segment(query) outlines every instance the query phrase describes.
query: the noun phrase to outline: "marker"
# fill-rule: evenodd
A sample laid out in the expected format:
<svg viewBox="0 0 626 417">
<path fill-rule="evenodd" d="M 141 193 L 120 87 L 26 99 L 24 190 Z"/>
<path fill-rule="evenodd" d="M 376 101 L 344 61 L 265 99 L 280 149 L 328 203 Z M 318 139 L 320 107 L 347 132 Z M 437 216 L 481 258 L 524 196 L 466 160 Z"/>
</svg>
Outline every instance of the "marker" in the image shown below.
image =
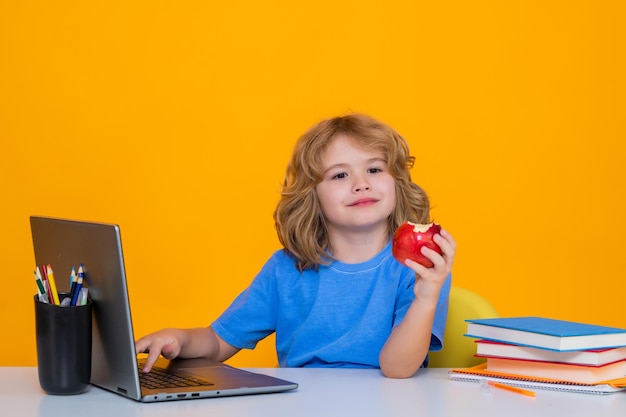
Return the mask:
<svg viewBox="0 0 626 417">
<path fill-rule="evenodd" d="M 52 299 L 51 294 L 49 283 L 45 275 L 45 267 L 43 274 L 39 267 L 38 265 L 36 268 L 36 273 L 38 277 L 41 281 L 45 289 L 46 293 L 46 298 L 50 304 L 54 304 L 54 300 Z"/>
<path fill-rule="evenodd" d="M 54 305 L 55 304 L 54 299 L 51 288 L 50 282 L 47 276 L 47 269 L 45 265 L 42 265 L 41 270 L 37 268 L 38 273 L 42 276 L 42 282 L 44 285 L 46 289 L 48 296 L 49 303 Z"/>
<path fill-rule="evenodd" d="M 47 282 L 46 269 L 43 265 L 41 271 L 38 265 L 36 271 L 38 275 L 42 280 L 42 282 L 46 283 Z"/>
<path fill-rule="evenodd" d="M 536 393 L 533 391 L 528 390 L 513 386 L 506 384 L 493 381 L 488 381 L 489 385 L 494 387 L 510 391 L 516 393 L 528 396 L 535 397 Z"/>
<path fill-rule="evenodd" d="M 48 302 L 46 291 L 40 276 L 39 277 L 36 269 L 34 272 L 34 276 L 38 291 L 38 297 L 41 302 L 49 303 Z"/>
<path fill-rule="evenodd" d="M 77 305 L 82 306 L 86 305 L 87 304 L 88 296 L 88 288 L 84 287 L 82 288 L 81 288 L 79 297 Z"/>
<path fill-rule="evenodd" d="M 60 302 L 57 290 L 53 271 L 50 264 L 48 264 L 47 267 L 46 272 L 47 270 L 47 276 L 50 287 L 51 294 L 55 304 L 59 306 Z"/>
</svg>

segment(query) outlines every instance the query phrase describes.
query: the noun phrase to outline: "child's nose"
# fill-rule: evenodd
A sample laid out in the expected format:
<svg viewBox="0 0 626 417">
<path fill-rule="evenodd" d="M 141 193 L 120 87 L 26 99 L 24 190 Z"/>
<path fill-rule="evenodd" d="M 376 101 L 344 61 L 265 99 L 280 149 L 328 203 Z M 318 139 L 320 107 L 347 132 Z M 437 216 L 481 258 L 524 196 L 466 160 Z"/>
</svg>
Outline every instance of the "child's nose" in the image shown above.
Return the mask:
<svg viewBox="0 0 626 417">
<path fill-rule="evenodd" d="M 354 192 L 369 191 L 371 188 L 369 184 L 365 180 L 361 179 L 359 179 L 359 180 L 355 182 L 354 191 Z"/>
</svg>

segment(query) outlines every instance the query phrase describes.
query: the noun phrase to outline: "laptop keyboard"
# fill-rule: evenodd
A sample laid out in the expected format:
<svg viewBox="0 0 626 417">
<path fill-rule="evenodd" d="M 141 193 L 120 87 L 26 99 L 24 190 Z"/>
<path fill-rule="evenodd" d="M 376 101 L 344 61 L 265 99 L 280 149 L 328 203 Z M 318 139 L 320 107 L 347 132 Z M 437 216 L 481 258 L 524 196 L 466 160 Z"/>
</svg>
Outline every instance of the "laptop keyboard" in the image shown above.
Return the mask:
<svg viewBox="0 0 626 417">
<path fill-rule="evenodd" d="M 151 389 L 191 387 L 210 386 L 213 384 L 200 378 L 155 366 L 149 373 L 144 373 L 139 369 L 140 382 L 142 386 Z"/>
</svg>

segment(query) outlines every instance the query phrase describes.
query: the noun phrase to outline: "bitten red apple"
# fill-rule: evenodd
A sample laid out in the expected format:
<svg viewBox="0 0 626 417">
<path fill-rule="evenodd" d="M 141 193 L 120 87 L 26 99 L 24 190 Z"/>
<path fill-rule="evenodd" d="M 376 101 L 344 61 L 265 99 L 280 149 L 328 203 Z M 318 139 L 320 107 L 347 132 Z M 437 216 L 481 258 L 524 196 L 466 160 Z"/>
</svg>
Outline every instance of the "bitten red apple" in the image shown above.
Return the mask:
<svg viewBox="0 0 626 417">
<path fill-rule="evenodd" d="M 392 242 L 392 253 L 396 260 L 403 264 L 406 259 L 410 259 L 428 268 L 432 267 L 433 263 L 421 253 L 421 248 L 425 246 L 441 254 L 443 250 L 432 240 L 435 234 L 440 233 L 441 229 L 440 225 L 436 223 L 422 224 L 418 224 L 407 221 L 400 226 L 394 234 Z"/>
</svg>

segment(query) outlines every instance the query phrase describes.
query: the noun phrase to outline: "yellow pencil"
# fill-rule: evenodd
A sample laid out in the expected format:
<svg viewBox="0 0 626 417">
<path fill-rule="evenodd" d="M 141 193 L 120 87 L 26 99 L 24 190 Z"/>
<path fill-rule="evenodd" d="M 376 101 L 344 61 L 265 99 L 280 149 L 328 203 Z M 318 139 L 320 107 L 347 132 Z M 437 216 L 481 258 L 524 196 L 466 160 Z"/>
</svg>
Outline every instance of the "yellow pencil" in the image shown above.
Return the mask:
<svg viewBox="0 0 626 417">
<path fill-rule="evenodd" d="M 50 264 L 48 264 L 47 267 L 47 277 L 49 282 L 52 295 L 54 302 L 54 304 L 58 305 L 61 303 L 60 302 L 57 290 L 53 271 Z"/>
<path fill-rule="evenodd" d="M 528 390 L 513 386 L 506 384 L 493 381 L 489 381 L 488 384 L 494 387 L 506 390 L 528 396 L 535 397 L 536 393 L 533 391 Z"/>
</svg>

